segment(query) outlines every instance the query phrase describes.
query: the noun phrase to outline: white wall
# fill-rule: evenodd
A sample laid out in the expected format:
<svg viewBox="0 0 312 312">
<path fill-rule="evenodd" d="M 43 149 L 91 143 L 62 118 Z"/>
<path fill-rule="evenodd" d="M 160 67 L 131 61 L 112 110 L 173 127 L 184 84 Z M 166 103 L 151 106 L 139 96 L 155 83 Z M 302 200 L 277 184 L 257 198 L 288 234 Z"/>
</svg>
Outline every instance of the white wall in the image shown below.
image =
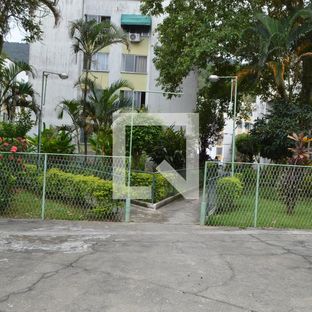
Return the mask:
<svg viewBox="0 0 312 312">
<path fill-rule="evenodd" d="M 72 42 L 69 36 L 69 27 L 71 21 L 81 18 L 82 14 L 82 0 L 60 0 L 59 4 L 61 12 L 61 19 L 58 27 L 54 27 L 54 20 L 52 16 L 47 17 L 42 20 L 44 33 L 42 40 L 30 45 L 30 64 L 35 68 L 37 73 L 36 78 L 31 80 L 38 94 L 36 102 L 40 103 L 41 88 L 42 82 L 42 71 L 49 71 L 69 74 L 69 79 L 63 81 L 57 76 L 49 75 L 48 82 L 46 100 L 46 105 L 43 110 L 43 123 L 58 125 L 70 123 L 70 119 L 58 120 L 57 114 L 55 110 L 56 106 L 64 99 L 69 99 L 76 98 L 78 94 L 78 90 L 73 87 L 79 76 L 80 66 L 76 56 L 72 50 Z"/>
<path fill-rule="evenodd" d="M 120 25 L 121 14 L 140 14 L 140 1 L 132 0 L 123 1 L 115 0 L 60 0 L 59 4 L 62 17 L 58 27 L 54 27 L 54 21 L 52 16 L 42 19 L 44 34 L 42 41 L 34 43 L 30 45 L 30 64 L 36 68 L 37 72 L 37 77 L 31 80 L 38 94 L 37 100 L 40 104 L 41 84 L 42 71 L 65 72 L 69 75 L 69 80 L 61 80 L 56 76 L 50 76 L 48 80 L 46 103 L 43 112 L 43 120 L 47 125 L 51 124 L 55 125 L 70 124 L 70 119 L 58 120 L 55 108 L 63 99 L 68 99 L 77 98 L 80 91 L 72 86 L 77 81 L 82 69 L 82 59 L 81 55 L 77 57 L 72 50 L 72 42 L 69 36 L 69 26 L 71 21 L 81 18 L 86 14 L 105 15 L 110 16 L 113 23 Z M 150 112 L 166 112 L 170 113 L 179 112 L 192 112 L 195 107 L 197 88 L 197 78 L 195 73 L 191 73 L 184 83 L 183 88 L 184 96 L 169 101 L 161 95 L 147 95 L 147 104 Z M 121 57 L 121 45 L 115 45 L 110 48 L 110 83 L 120 79 Z M 156 81 L 158 74 L 152 62 L 153 55 L 153 47 L 157 42 L 157 36 L 153 33 L 151 39 L 151 43 L 148 68 L 149 72 L 148 84 L 150 90 L 161 90 L 156 85 Z M 153 18 L 153 31 L 157 23 L 161 21 L 161 17 L 157 18 Z"/>
</svg>

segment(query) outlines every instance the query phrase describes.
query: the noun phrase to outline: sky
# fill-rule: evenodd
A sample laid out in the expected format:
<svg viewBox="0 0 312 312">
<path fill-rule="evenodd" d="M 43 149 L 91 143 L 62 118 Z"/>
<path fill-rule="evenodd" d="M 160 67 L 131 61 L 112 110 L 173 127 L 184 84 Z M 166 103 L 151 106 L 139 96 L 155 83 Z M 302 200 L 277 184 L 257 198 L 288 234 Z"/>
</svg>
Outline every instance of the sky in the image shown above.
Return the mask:
<svg viewBox="0 0 312 312">
<path fill-rule="evenodd" d="M 6 41 L 13 42 L 22 42 L 22 40 L 24 37 L 23 33 L 17 26 L 12 23 L 11 27 L 11 31 L 10 32 L 6 37 Z"/>
</svg>

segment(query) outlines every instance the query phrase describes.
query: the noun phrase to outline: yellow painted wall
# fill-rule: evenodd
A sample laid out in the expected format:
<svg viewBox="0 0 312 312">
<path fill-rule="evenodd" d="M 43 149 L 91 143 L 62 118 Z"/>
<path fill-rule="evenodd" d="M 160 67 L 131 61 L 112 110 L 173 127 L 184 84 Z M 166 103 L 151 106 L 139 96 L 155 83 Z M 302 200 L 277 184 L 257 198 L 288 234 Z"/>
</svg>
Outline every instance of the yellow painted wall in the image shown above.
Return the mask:
<svg viewBox="0 0 312 312">
<path fill-rule="evenodd" d="M 129 54 L 138 55 L 147 56 L 149 51 L 149 38 L 145 38 L 139 43 L 130 43 L 129 50 L 128 52 L 126 45 L 123 45 L 122 52 L 124 54 Z"/>
<path fill-rule="evenodd" d="M 104 89 L 105 88 L 109 87 L 109 73 L 103 72 L 91 72 L 90 74 L 90 78 L 94 80 L 99 87 Z"/>
<path fill-rule="evenodd" d="M 108 46 L 104 48 L 99 52 L 107 53 L 110 53 L 110 46 Z"/>
<path fill-rule="evenodd" d="M 121 79 L 127 80 L 135 90 L 140 91 L 145 91 L 147 88 L 147 75 L 145 74 L 134 74 L 122 73 L 121 75 Z"/>
</svg>

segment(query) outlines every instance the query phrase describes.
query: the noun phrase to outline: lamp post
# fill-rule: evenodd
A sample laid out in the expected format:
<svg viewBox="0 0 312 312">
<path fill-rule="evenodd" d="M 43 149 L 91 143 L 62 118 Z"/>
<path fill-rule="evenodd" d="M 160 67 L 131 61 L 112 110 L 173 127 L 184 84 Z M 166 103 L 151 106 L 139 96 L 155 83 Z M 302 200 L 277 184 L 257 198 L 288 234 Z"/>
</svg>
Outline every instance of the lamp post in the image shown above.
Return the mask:
<svg viewBox="0 0 312 312">
<path fill-rule="evenodd" d="M 173 92 L 155 91 L 146 90 L 148 91 L 142 91 L 132 90 L 132 96 L 131 115 L 130 138 L 129 147 L 129 153 L 128 174 L 128 179 L 127 183 L 128 191 L 128 195 L 126 201 L 125 217 L 125 221 L 128 222 L 130 221 L 131 199 L 130 193 L 131 179 L 132 154 L 133 138 L 133 126 L 134 116 L 135 96 L 135 92 L 143 92 L 151 94 L 173 95 L 183 95 L 184 93 Z"/>
<path fill-rule="evenodd" d="M 46 95 L 48 76 L 51 75 L 56 75 L 61 79 L 63 80 L 68 79 L 68 74 L 64 73 L 60 73 L 48 71 L 43 71 L 42 76 L 42 82 L 41 99 L 39 116 L 38 129 L 38 140 L 37 153 L 40 154 L 41 152 L 41 142 L 42 122 L 42 115 L 43 107 L 45 104 L 46 99 Z"/>
<path fill-rule="evenodd" d="M 208 79 L 212 82 L 216 82 L 220 80 L 221 79 L 231 79 L 231 103 L 233 103 L 233 91 L 234 93 L 234 105 L 233 109 L 234 111 L 233 120 L 232 141 L 232 147 L 231 166 L 231 170 L 232 176 L 234 176 L 235 166 L 235 152 L 236 154 L 235 148 L 236 150 L 235 141 L 236 128 L 237 108 L 237 103 L 238 83 L 238 77 L 236 76 L 226 76 L 210 75 Z"/>
</svg>

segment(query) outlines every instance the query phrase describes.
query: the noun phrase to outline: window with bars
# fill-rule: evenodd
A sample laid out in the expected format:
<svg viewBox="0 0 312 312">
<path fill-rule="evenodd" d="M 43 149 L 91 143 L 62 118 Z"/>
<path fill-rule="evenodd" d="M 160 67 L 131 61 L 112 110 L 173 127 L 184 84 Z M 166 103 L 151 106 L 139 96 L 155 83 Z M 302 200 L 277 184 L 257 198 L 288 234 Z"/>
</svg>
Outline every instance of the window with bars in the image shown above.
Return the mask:
<svg viewBox="0 0 312 312">
<path fill-rule="evenodd" d="M 123 54 L 122 69 L 123 72 L 136 73 L 142 73 L 146 74 L 147 72 L 147 56 L 132 55 L 128 54 Z"/>
<path fill-rule="evenodd" d="M 109 69 L 109 54 L 107 53 L 99 52 L 94 55 L 93 55 L 90 68 L 88 68 L 92 71 L 108 71 Z M 87 68 L 86 59 L 84 59 L 84 69 L 86 69 Z"/>
<path fill-rule="evenodd" d="M 134 104 L 136 109 L 142 109 L 145 107 L 146 101 L 146 93 L 144 92 L 135 91 L 134 94 Z M 133 93 L 132 91 L 122 91 L 120 95 L 132 101 Z"/>
</svg>

